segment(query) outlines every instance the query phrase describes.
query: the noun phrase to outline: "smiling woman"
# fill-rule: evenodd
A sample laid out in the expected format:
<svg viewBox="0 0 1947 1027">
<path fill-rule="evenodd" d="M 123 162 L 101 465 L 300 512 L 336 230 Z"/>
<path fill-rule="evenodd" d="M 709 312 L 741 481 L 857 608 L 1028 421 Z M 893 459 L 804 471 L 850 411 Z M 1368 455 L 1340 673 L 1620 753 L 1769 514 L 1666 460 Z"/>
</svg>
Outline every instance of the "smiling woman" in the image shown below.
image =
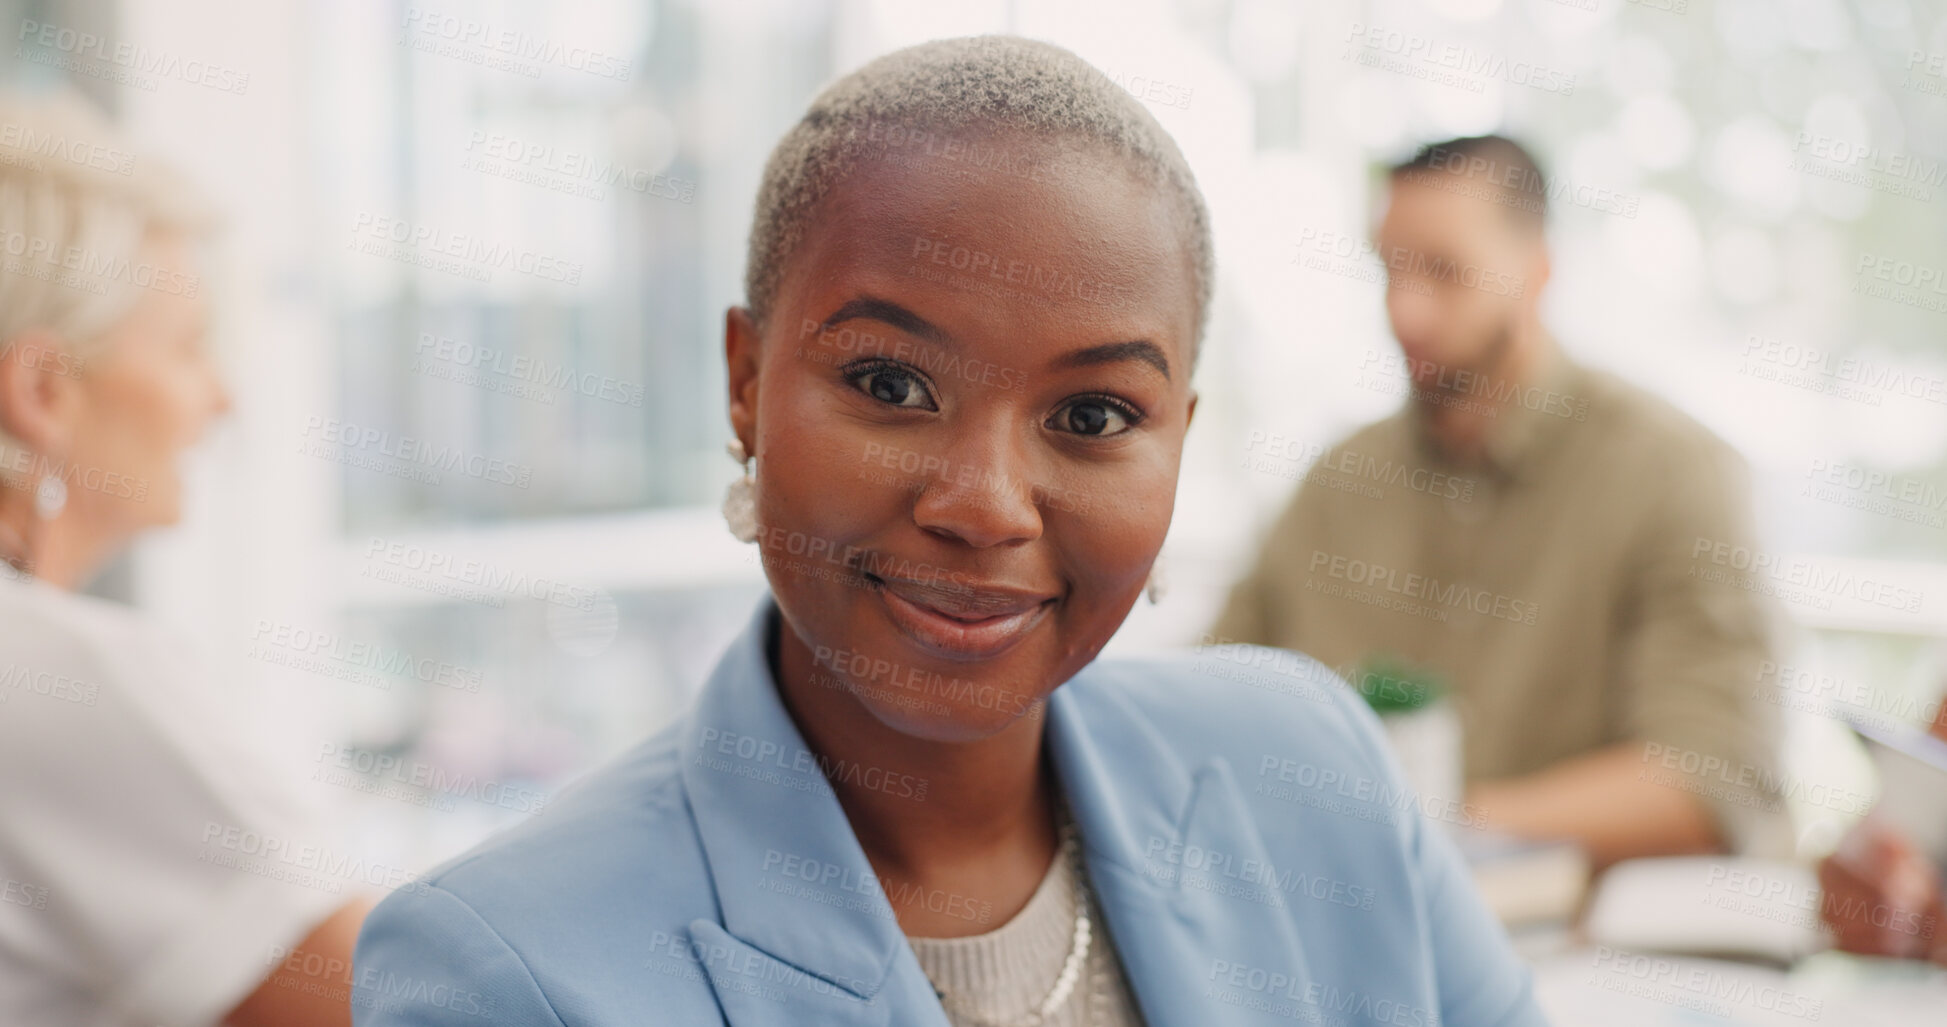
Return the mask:
<svg viewBox="0 0 1947 1027">
<path fill-rule="evenodd" d="M 1540 1024 L 1523 971 L 1440 832 L 1425 827 L 1362 702 L 1316 662 L 1246 646 L 1156 661 L 1096 661 L 1142 591 L 1170 523 L 1212 273 L 1208 219 L 1190 172 L 1167 135 L 1129 94 L 1068 51 L 1015 37 L 927 43 L 874 61 L 826 89 L 771 156 L 757 203 L 744 305 L 725 317 L 732 448 L 747 464 L 725 507 L 734 532 L 759 546 L 771 590 L 684 720 L 552 804 L 547 816 L 492 840 L 382 903 L 360 938 L 354 1005 L 359 1024 L 469 1023 L 477 1013 L 433 996 L 484 995 L 495 1017 L 523 1023 L 946 1024 L 1187 1024 L 1329 1020 L 1463 1024 Z"/>
</svg>

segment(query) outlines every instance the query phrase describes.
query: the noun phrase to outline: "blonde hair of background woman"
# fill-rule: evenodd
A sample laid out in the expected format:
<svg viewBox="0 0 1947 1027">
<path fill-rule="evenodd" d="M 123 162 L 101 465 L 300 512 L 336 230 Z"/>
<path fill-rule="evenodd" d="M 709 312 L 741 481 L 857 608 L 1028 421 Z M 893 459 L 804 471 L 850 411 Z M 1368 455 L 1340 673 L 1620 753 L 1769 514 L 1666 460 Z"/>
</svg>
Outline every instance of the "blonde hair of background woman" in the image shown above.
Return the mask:
<svg viewBox="0 0 1947 1027">
<path fill-rule="evenodd" d="M 206 235 L 215 226 L 212 212 L 177 172 L 143 154 L 94 106 L 73 93 L 0 91 L 0 355 L 6 354 L 28 332 L 46 331 L 74 374 L 83 375 L 104 333 L 128 311 L 143 288 L 141 247 L 154 234 Z M 17 467 L 38 467 L 39 461 L 23 457 L 21 444 L 0 428 L 0 480 L 13 487 L 33 489 L 35 481 L 18 481 Z M 38 360 L 56 359 L 52 354 L 35 354 Z"/>
</svg>

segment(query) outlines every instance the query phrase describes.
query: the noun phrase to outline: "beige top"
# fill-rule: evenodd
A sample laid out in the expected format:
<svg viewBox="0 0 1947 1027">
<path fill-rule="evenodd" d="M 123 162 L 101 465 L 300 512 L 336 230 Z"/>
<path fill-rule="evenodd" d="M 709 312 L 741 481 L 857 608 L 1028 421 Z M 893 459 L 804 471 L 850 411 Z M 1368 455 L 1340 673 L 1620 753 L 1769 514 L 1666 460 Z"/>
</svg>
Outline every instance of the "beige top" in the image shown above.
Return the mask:
<svg viewBox="0 0 1947 1027">
<path fill-rule="evenodd" d="M 984 934 L 954 938 L 908 938 L 922 968 L 937 988 L 958 999 L 958 1005 L 975 1013 L 981 1019 L 967 1019 L 947 1010 L 953 1027 L 975 1027 L 983 1023 L 1007 1023 L 1038 1007 L 1054 987 L 1072 948 L 1077 904 L 1086 898 L 1086 881 L 1077 881 L 1064 854 L 1059 854 L 1026 906 L 1003 926 Z M 1068 1001 L 1043 1023 L 1049 1027 L 1141 1027 L 1142 1022 L 1097 906 L 1090 900 L 1092 939 L 1082 975 Z"/>
<path fill-rule="evenodd" d="M 1429 671 L 1449 685 L 1463 726 L 1465 774 L 1471 780 L 1527 774 L 1579 753 L 1625 741 L 1642 746 L 1645 777 L 1701 796 L 1739 849 L 1779 854 L 1790 842 L 1776 765 L 1777 707 L 1758 698 L 1780 624 L 1766 581 L 1730 566 L 1722 555 L 1753 546 L 1746 467 L 1732 449 L 1691 418 L 1637 387 L 1554 354 L 1489 427 L 1484 462 L 1464 467 L 1435 448 L 1418 403 L 1357 432 L 1312 464 L 1293 502 L 1274 523 L 1248 576 L 1236 585 L 1211 633 L 1216 641 L 1249 642 L 1305 651 L 1368 689 L 1398 687 L 1400 678 L 1370 671 L 1375 656 Z M 1491 382 L 1447 401 L 1487 403 Z"/>
</svg>

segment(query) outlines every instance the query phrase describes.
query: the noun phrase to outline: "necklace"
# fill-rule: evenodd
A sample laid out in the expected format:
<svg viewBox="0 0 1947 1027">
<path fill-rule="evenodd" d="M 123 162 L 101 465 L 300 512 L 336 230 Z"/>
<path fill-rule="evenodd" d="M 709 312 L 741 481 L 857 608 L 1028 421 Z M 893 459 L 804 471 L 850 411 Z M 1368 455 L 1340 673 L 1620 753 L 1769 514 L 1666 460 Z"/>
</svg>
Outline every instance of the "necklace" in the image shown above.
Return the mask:
<svg viewBox="0 0 1947 1027">
<path fill-rule="evenodd" d="M 965 1007 L 957 995 L 949 995 L 935 983 L 933 987 L 944 1008 L 962 1020 L 985 1027 L 1041 1027 L 1070 1000 L 1087 963 L 1092 941 L 1092 922 L 1077 832 L 1073 820 L 1064 820 L 1061 829 L 1061 839 L 1057 857 L 1072 880 L 1076 904 L 1076 915 L 1069 952 L 1052 989 L 1037 1007 L 1005 1020 L 989 1019 Z"/>
</svg>

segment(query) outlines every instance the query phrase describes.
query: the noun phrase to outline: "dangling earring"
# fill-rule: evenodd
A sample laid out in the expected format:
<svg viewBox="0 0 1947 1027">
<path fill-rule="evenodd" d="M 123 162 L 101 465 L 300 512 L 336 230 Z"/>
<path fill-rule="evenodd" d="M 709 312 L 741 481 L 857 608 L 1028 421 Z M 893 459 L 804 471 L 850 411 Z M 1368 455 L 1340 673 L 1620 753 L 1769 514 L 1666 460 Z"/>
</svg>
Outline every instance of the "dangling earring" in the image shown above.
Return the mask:
<svg viewBox="0 0 1947 1027">
<path fill-rule="evenodd" d="M 757 459 L 748 455 L 740 439 L 733 437 L 726 446 L 731 457 L 744 466 L 744 476 L 728 485 L 722 507 L 722 511 L 732 536 L 743 542 L 755 542 L 758 532 L 754 487 Z"/>
<path fill-rule="evenodd" d="M 43 477 L 36 486 L 34 497 L 35 512 L 41 520 L 52 520 L 59 516 L 64 508 L 68 498 L 68 491 L 66 485 L 59 477 Z"/>
<path fill-rule="evenodd" d="M 1160 555 L 1154 562 L 1145 583 L 1145 593 L 1148 600 L 1152 605 L 1158 604 L 1167 590 L 1167 581 Z"/>
</svg>

